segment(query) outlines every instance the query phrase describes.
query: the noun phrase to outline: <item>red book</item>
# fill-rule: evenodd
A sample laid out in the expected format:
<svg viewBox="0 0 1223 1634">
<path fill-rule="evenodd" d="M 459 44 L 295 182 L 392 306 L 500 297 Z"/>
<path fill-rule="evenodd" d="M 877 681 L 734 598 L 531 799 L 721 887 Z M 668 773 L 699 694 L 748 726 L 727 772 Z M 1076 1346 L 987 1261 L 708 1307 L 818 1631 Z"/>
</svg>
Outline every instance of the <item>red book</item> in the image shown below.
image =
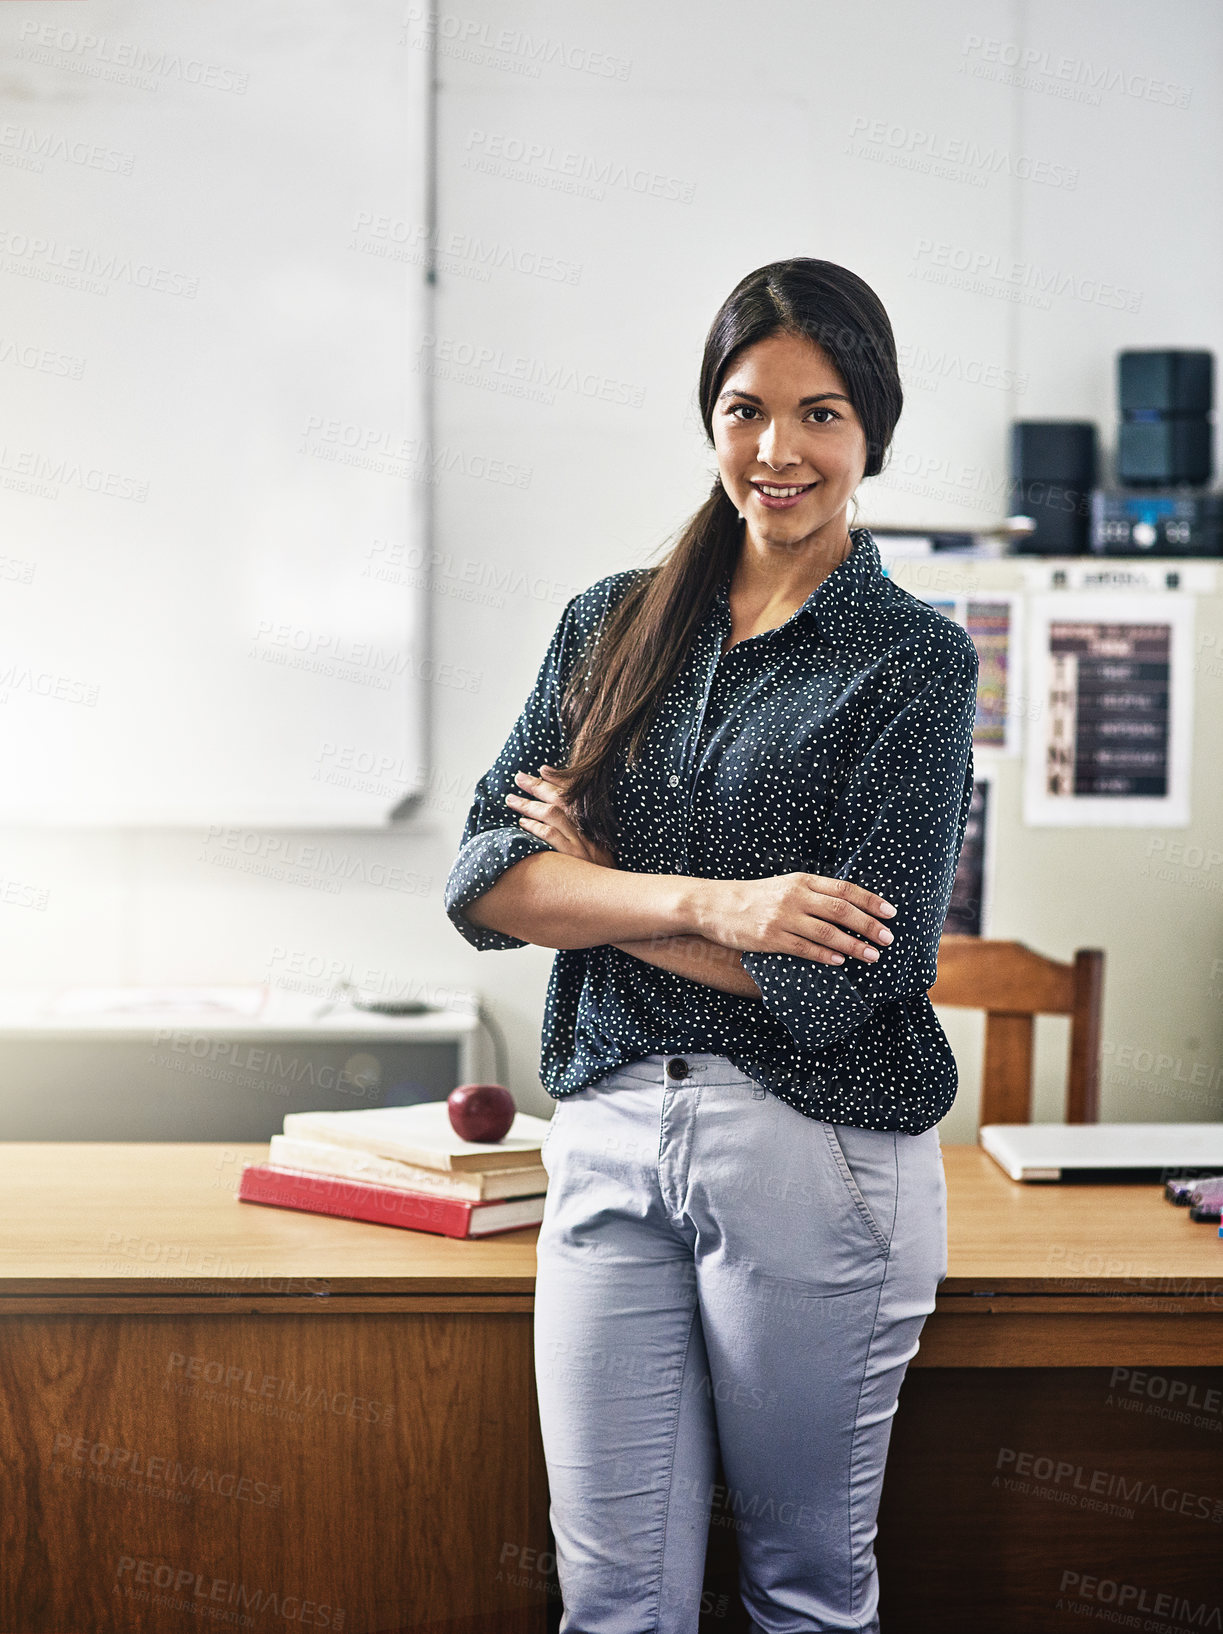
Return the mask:
<svg viewBox="0 0 1223 1634">
<path fill-rule="evenodd" d="M 509 1200 L 478 1201 L 443 1197 L 362 1181 L 282 1168 L 267 1164 L 251 1164 L 243 1169 L 237 1200 L 436 1233 L 459 1238 L 482 1236 L 523 1228 L 543 1220 L 545 1194 Z"/>
</svg>

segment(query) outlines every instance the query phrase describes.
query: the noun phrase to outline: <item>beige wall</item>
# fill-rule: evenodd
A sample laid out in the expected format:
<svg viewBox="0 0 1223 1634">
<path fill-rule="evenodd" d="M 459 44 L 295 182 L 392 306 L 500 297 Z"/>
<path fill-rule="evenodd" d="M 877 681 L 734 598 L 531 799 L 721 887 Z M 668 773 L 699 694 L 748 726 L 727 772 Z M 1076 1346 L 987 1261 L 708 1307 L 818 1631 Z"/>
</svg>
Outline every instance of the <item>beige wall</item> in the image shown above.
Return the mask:
<svg viewBox="0 0 1223 1634">
<path fill-rule="evenodd" d="M 1107 1121 L 1208 1121 L 1223 1116 L 1223 970 L 1220 927 L 1223 922 L 1223 788 L 1219 725 L 1223 691 L 1223 595 L 1218 584 L 1211 592 L 1194 594 L 1192 805 L 1190 826 L 1171 828 L 1067 828 L 1028 826 L 1023 820 L 1023 759 L 981 750 L 974 756 L 978 772 L 991 778 L 991 857 L 987 859 L 988 936 L 1017 939 L 1052 957 L 1068 960 L 1078 946 L 1105 949 L 1101 1114 Z M 941 557 L 892 564 L 893 577 L 918 595 L 999 591 L 1018 593 L 1027 607 L 1027 564 L 1013 559 L 967 563 Z M 976 1131 L 983 1027 L 980 1017 L 968 1012 L 940 1012 L 961 1069 L 961 1091 L 942 1128 L 945 1141 L 973 1139 Z M 1063 1117 L 1068 1022 L 1048 1017 L 1037 1024 L 1035 1118 L 1053 1120 Z M 1021 678 L 1018 714 L 1026 720 L 1041 706 L 1033 689 Z M 1121 607 L 1129 591 L 1114 592 Z"/>
<path fill-rule="evenodd" d="M 482 346 L 502 355 L 476 375 L 438 381 L 444 437 L 493 447 L 533 468 L 526 492 L 449 484 L 440 495 L 441 535 L 454 563 L 493 577 L 528 566 L 540 579 L 495 607 L 438 602 L 442 647 L 454 654 L 476 647 L 507 677 L 503 698 L 444 700 L 439 745 L 448 765 L 485 765 L 500 745 L 556 618 L 555 595 L 644 560 L 705 493 L 711 465 L 697 426 L 693 398 L 703 336 L 717 306 L 741 274 L 769 259 L 803 253 L 841 261 L 868 278 L 889 308 L 900 346 L 907 401 L 888 471 L 860 492 L 862 520 L 947 527 L 989 524 L 1006 514 L 1008 427 L 1014 417 L 1092 417 L 1112 447 L 1115 353 L 1124 346 L 1223 345 L 1223 215 L 1218 209 L 1223 11 L 1207 2 L 1177 5 L 1173 29 L 1140 0 L 913 7 L 891 0 L 850 7 L 768 5 L 751 16 L 720 0 L 666 7 L 618 3 L 514 8 L 515 27 L 632 63 L 626 79 L 546 66 L 532 78 L 513 55 L 478 62 L 443 44 L 441 216 L 460 253 L 439 288 L 437 329 L 453 355 Z M 1208 872 L 1169 882 L 1149 873 L 1147 831 L 1034 829 L 1022 823 L 1021 760 L 997 765 L 992 931 L 1060 956 L 1092 943 L 1108 952 L 1103 1110 L 1111 1118 L 1190 1120 L 1223 1114 L 1223 995 L 1217 885 Z M 1162 835 L 1200 843 L 1223 830 L 1217 731 L 1221 660 L 1220 599 L 1199 601 L 1193 826 Z M 524 1083 L 531 1077 L 549 955 L 474 955 L 443 941 L 442 958 L 493 997 L 511 1029 Z M 516 252 L 570 263 L 576 283 L 505 269 L 486 282 L 469 275 L 473 232 Z M 962 1014 L 945 1018 L 962 1064 L 963 1092 L 946 1125 L 947 1139 L 973 1136 L 980 1026 Z M 574 388 L 514 396 L 513 360 L 535 375 L 562 368 L 624 386 L 625 403 L 584 397 Z M 1058 1117 L 1067 1026 L 1051 1019 L 1038 1028 L 1038 1115 Z M 577 192 L 572 176 L 619 164 L 659 188 L 659 197 L 613 183 Z M 981 563 L 979 583 L 1019 587 L 1017 563 Z M 454 15 L 501 21 L 501 8 L 455 0 Z"/>
</svg>

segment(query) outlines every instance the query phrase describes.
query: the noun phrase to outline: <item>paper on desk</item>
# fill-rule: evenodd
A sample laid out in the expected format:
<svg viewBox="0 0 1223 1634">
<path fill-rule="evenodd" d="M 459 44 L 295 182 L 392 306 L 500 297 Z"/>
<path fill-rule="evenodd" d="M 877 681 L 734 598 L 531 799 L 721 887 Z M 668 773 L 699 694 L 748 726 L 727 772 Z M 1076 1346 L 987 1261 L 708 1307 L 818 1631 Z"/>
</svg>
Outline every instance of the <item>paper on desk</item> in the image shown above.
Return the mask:
<svg viewBox="0 0 1223 1634">
<path fill-rule="evenodd" d="M 52 1008 L 56 1014 L 88 1015 L 213 1014 L 244 1016 L 258 1016 L 266 1001 L 268 992 L 266 984 L 254 986 L 168 987 L 78 987 L 66 989 L 56 996 Z"/>
</svg>

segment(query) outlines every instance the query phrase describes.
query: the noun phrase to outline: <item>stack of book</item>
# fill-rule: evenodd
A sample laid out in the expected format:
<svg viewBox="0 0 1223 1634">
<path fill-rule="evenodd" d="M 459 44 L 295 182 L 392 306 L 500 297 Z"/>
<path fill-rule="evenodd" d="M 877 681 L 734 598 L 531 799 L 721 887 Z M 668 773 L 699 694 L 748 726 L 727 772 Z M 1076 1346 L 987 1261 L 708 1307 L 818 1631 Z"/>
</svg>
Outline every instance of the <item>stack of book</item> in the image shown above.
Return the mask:
<svg viewBox="0 0 1223 1634">
<path fill-rule="evenodd" d="M 271 1137 L 267 1162 L 245 1166 L 238 1191 L 238 1200 L 461 1237 L 483 1236 L 537 1224 L 542 1219 L 548 1176 L 539 1159 L 548 1120 L 518 1112 L 507 1135 L 498 1144 L 464 1141 L 451 1126 L 446 1101 L 351 1111 L 287 1113 L 282 1134 Z"/>
</svg>

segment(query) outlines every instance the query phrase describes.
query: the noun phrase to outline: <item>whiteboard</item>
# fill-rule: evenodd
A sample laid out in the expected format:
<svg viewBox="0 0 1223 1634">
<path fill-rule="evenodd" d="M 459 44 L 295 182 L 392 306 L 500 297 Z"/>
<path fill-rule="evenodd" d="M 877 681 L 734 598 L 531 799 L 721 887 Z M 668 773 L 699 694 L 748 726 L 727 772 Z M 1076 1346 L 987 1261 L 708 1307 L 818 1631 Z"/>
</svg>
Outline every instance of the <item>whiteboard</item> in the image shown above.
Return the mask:
<svg viewBox="0 0 1223 1634">
<path fill-rule="evenodd" d="M 403 29 L 403 0 L 89 0 L 88 4 L 15 0 L 0 15 L 5 72 L 0 97 L 0 510 L 0 820 L 54 824 L 375 826 L 424 785 L 427 602 L 424 542 L 429 478 L 425 377 L 414 367 L 427 326 L 429 53 Z"/>
</svg>

